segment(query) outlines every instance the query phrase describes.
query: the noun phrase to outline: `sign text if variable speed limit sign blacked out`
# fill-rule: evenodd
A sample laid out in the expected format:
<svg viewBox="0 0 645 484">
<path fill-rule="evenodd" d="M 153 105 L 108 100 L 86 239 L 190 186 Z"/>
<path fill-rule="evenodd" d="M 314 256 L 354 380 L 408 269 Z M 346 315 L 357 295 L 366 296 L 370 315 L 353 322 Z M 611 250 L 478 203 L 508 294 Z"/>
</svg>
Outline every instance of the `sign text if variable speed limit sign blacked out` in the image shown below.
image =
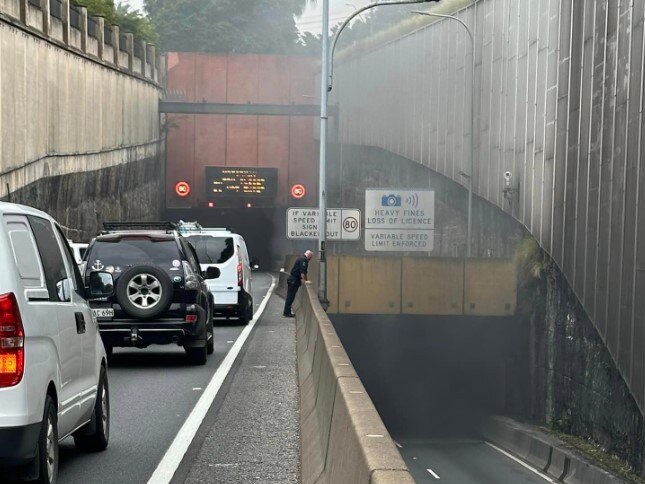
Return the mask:
<svg viewBox="0 0 645 484">
<path fill-rule="evenodd" d="M 327 209 L 327 240 L 360 240 L 361 236 L 361 214 L 360 210 L 354 209 Z M 289 208 L 287 214 L 287 238 L 292 239 L 317 239 L 319 235 L 318 227 L 319 223 L 319 210 L 315 208 Z"/>
</svg>

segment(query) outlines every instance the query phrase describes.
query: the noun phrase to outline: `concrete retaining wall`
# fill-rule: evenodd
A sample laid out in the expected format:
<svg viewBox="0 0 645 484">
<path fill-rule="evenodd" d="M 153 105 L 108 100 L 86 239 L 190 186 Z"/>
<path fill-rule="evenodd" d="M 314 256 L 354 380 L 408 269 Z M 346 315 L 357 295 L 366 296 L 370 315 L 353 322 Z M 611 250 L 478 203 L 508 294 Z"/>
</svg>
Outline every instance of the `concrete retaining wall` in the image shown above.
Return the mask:
<svg viewBox="0 0 645 484">
<path fill-rule="evenodd" d="M 329 319 L 319 303 L 313 287 L 308 283 L 299 292 L 296 304 L 298 375 L 300 395 L 301 457 L 301 479 L 303 483 L 359 483 L 402 484 L 414 482 L 372 402 L 356 373 Z M 284 294 L 286 286 L 286 275 L 282 273 L 278 293 Z"/>
<path fill-rule="evenodd" d="M 86 9 L 80 9 L 80 28 L 74 28 L 69 21 L 69 1 L 62 1 L 62 20 L 54 17 L 49 10 L 49 2 L 41 2 L 40 9 L 25 0 L 1 0 L 0 5 L 0 198 L 29 204 L 50 212 L 64 223 L 68 212 L 93 204 L 93 199 L 103 192 L 110 192 L 103 200 L 117 205 L 112 212 L 120 213 L 144 211 L 147 219 L 158 214 L 156 191 L 148 186 L 162 176 L 160 129 L 158 102 L 161 92 L 161 64 L 152 46 L 146 46 L 138 51 L 148 66 L 148 75 L 114 64 L 115 57 L 110 52 L 103 19 L 95 19 L 94 38 L 88 34 Z M 133 199 L 147 195 L 141 208 L 124 206 L 129 196 L 119 196 L 133 182 L 141 187 Z M 149 164 L 157 162 L 158 166 L 145 178 L 115 179 L 113 183 L 103 184 L 117 173 L 144 174 Z M 119 28 L 108 26 L 107 31 L 112 33 L 112 43 L 118 51 Z M 134 54 L 131 33 L 128 38 L 126 56 L 131 60 Z M 69 222 L 76 223 L 92 218 L 94 226 L 97 218 L 91 213 Z M 136 167 L 120 168 L 129 163 L 140 164 Z M 71 194 L 54 187 L 65 187 Z"/>
</svg>

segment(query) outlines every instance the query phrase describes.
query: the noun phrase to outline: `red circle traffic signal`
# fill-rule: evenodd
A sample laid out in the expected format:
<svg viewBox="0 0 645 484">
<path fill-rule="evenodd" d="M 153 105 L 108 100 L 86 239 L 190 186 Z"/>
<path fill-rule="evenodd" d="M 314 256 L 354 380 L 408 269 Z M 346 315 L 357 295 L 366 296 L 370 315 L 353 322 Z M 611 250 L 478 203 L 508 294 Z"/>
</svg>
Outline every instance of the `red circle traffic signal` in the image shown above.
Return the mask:
<svg viewBox="0 0 645 484">
<path fill-rule="evenodd" d="M 176 194 L 181 197 L 185 197 L 189 195 L 191 191 L 191 188 L 188 182 L 183 181 L 176 183 L 175 190 Z"/>
<path fill-rule="evenodd" d="M 296 184 L 292 186 L 291 190 L 291 194 L 293 198 L 300 199 L 304 197 L 306 193 L 306 190 L 303 184 Z"/>
</svg>

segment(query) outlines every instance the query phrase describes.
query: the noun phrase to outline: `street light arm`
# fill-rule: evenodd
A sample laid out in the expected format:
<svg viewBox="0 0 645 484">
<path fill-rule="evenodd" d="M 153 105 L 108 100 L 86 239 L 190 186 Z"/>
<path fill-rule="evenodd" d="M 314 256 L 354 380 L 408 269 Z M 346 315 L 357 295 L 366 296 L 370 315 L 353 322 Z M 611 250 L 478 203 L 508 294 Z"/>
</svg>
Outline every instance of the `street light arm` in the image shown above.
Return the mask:
<svg viewBox="0 0 645 484">
<path fill-rule="evenodd" d="M 364 12 L 373 8 L 381 6 L 387 6 L 404 5 L 436 2 L 440 0 L 399 0 L 399 1 L 369 4 L 357 10 L 344 21 L 334 36 L 331 47 L 329 59 L 329 74 L 327 84 L 328 91 L 331 92 L 333 88 L 334 62 L 334 54 L 340 35 L 347 26 L 351 23 L 353 19 L 360 15 Z"/>
<path fill-rule="evenodd" d="M 473 34 L 471 30 L 466 23 L 459 18 L 455 16 L 451 15 L 427 12 L 421 11 L 412 11 L 411 13 L 420 15 L 433 17 L 446 18 L 454 20 L 458 22 L 465 28 L 467 32 L 470 37 L 472 43 L 474 43 L 474 38 Z"/>
</svg>

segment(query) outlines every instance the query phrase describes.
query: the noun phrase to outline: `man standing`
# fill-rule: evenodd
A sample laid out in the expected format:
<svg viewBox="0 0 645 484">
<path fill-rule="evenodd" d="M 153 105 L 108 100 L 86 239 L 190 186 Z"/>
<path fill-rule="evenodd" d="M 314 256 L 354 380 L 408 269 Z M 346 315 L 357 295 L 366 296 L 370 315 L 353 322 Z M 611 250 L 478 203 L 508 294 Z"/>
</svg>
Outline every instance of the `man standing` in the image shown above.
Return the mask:
<svg viewBox="0 0 645 484">
<path fill-rule="evenodd" d="M 292 318 L 294 315 L 291 308 L 296 296 L 298 290 L 302 283 L 308 281 L 307 276 L 309 260 L 313 257 L 313 251 L 307 250 L 304 255 L 299 257 L 294 264 L 287 281 L 288 287 L 283 314 L 284 317 Z"/>
</svg>

